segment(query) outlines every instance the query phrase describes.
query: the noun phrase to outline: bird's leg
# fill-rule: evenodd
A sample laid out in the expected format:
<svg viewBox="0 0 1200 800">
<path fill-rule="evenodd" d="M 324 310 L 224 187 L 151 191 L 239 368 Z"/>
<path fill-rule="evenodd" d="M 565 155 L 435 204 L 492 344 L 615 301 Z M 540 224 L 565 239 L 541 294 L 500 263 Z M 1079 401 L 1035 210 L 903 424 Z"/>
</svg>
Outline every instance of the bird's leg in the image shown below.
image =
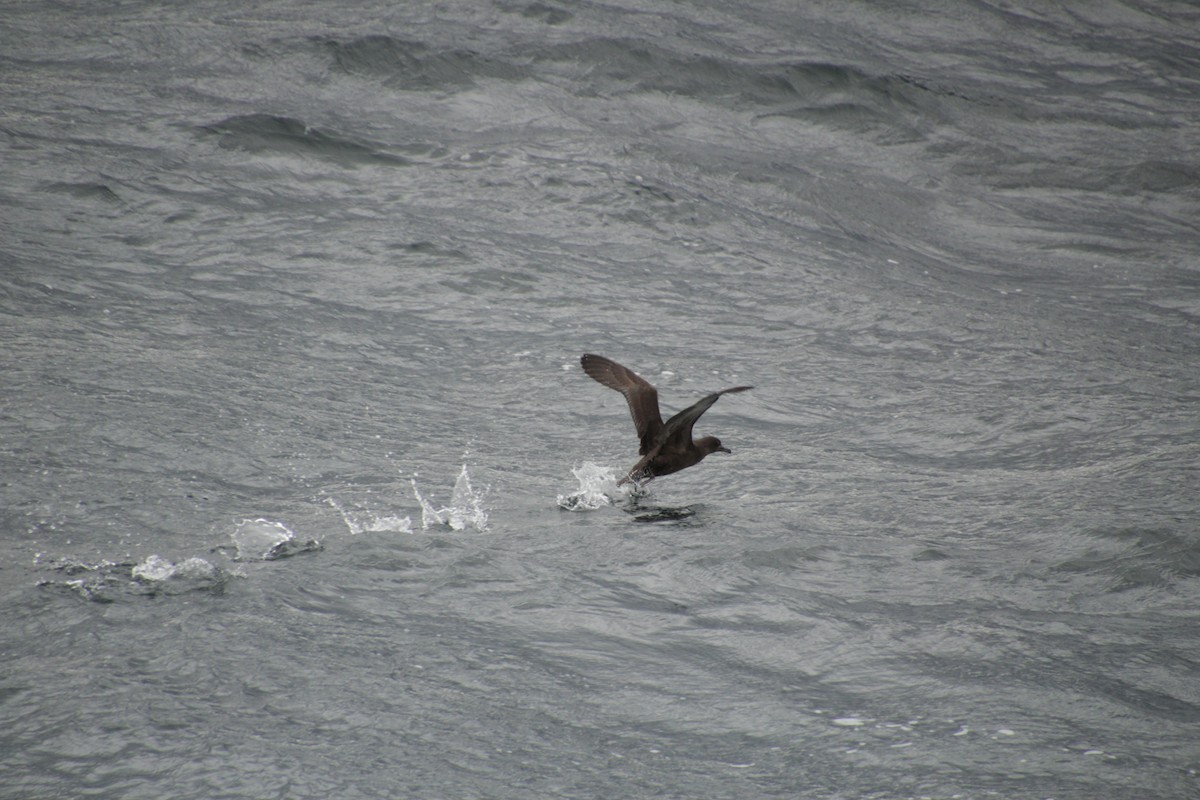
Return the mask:
<svg viewBox="0 0 1200 800">
<path fill-rule="evenodd" d="M 632 488 L 629 493 L 629 497 L 633 505 L 636 506 L 638 501 L 649 493 L 647 486 L 654 476 L 644 476 L 644 472 L 634 473 L 632 472 L 618 482 L 618 486 L 628 483 L 632 483 Z"/>
</svg>

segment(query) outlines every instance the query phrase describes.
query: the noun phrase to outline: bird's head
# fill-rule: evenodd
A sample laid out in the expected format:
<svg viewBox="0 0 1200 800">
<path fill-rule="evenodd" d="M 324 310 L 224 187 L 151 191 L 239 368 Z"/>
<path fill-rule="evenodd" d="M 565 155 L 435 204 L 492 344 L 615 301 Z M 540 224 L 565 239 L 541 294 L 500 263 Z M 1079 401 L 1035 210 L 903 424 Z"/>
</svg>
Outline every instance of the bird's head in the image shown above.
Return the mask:
<svg viewBox="0 0 1200 800">
<path fill-rule="evenodd" d="M 703 454 L 706 455 L 716 452 L 731 453 L 730 450 L 722 445 L 719 439 L 710 436 L 701 438 L 695 442 L 696 446 L 700 449 Z"/>
</svg>

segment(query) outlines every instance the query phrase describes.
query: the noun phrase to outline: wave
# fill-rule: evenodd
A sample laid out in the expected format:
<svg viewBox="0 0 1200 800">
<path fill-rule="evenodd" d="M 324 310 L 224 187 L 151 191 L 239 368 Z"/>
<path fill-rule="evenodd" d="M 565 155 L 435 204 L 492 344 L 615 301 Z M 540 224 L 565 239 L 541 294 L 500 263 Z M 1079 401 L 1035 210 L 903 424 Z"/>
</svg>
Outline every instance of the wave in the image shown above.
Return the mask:
<svg viewBox="0 0 1200 800">
<path fill-rule="evenodd" d="M 478 78 L 520 79 L 528 76 L 528 70 L 518 64 L 486 56 L 472 50 L 457 48 L 437 50 L 423 43 L 384 35 L 371 35 L 346 42 L 330 39 L 315 40 L 331 55 L 335 69 L 347 74 L 378 80 L 393 88 L 412 90 L 455 90 L 471 87 Z"/>
<path fill-rule="evenodd" d="M 384 35 L 372 35 L 345 41 L 327 38 L 312 39 L 330 55 L 333 69 L 347 75 L 374 80 L 394 89 L 453 92 L 473 87 L 482 79 L 555 81 L 559 77 L 568 78 L 572 93 L 581 96 L 605 96 L 650 93 L 670 94 L 763 114 L 810 118 L 813 123 L 858 128 L 899 124 L 907 139 L 915 136 L 921 122 L 933 119 L 943 98 L 956 95 L 904 74 L 872 74 L 854 66 L 827 62 L 761 61 L 744 58 L 677 52 L 652 42 L 634 38 L 604 37 L 549 44 L 534 44 L 488 54 L 456 47 L 441 49 L 422 42 Z"/>
<path fill-rule="evenodd" d="M 385 150 L 383 145 L 348 135 L 323 131 L 294 118 L 257 113 L 233 116 L 216 123 L 200 126 L 201 131 L 219 136 L 219 145 L 224 148 L 241 150 L 252 153 L 313 156 L 332 160 L 346 164 L 371 163 L 398 166 L 404 166 L 411 163 L 408 159 Z"/>
<path fill-rule="evenodd" d="M 1085 552 L 1054 566 L 1054 572 L 1097 574 L 1107 581 L 1107 592 L 1115 592 L 1150 587 L 1165 588 L 1180 582 L 1200 577 L 1200 547 L 1188 537 L 1169 530 L 1139 527 L 1112 528 L 1090 531 L 1088 537 L 1094 544 Z"/>
<path fill-rule="evenodd" d="M 119 204 L 123 202 L 120 196 L 107 185 L 102 183 L 82 182 L 51 182 L 43 185 L 44 190 L 53 193 L 63 194 L 84 200 L 94 200 L 109 204 Z"/>
</svg>

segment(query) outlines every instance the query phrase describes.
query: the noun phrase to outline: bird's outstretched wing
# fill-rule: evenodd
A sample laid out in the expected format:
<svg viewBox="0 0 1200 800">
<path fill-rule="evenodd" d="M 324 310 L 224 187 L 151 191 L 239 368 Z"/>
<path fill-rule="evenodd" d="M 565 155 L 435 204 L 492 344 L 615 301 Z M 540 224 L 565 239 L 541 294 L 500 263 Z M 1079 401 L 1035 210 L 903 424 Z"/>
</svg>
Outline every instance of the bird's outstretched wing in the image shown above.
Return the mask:
<svg viewBox="0 0 1200 800">
<path fill-rule="evenodd" d="M 644 455 L 660 440 L 664 427 L 659 409 L 657 392 L 655 387 L 627 368 L 605 357 L 592 354 L 584 354 L 580 361 L 585 373 L 600 383 L 623 394 L 627 401 L 640 442 L 640 454 Z M 702 408 L 696 415 L 704 412 Z"/>
<path fill-rule="evenodd" d="M 691 406 L 677 413 L 666 422 L 661 435 L 661 445 L 660 452 L 670 452 L 689 449 L 692 444 L 692 430 L 695 423 L 717 400 L 722 394 L 742 392 L 754 388 L 751 386 L 739 386 L 722 390 L 706 396 Z"/>
</svg>

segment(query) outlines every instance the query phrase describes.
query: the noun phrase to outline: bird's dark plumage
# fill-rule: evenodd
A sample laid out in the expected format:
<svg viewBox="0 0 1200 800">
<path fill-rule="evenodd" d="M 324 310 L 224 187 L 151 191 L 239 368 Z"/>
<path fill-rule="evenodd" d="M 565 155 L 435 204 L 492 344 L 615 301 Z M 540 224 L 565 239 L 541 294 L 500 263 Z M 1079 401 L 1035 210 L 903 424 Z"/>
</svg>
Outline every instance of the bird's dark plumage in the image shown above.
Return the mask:
<svg viewBox="0 0 1200 800">
<path fill-rule="evenodd" d="M 692 429 L 697 419 L 714 404 L 722 394 L 746 391 L 752 386 L 741 386 L 725 389 L 709 395 L 663 422 L 659 411 L 657 391 L 655 387 L 627 368 L 607 358 L 592 354 L 583 354 L 581 364 L 585 373 L 600 383 L 623 394 L 629 406 L 640 442 L 639 454 L 643 457 L 620 482 L 644 482 L 658 476 L 673 473 L 694 465 L 713 452 L 731 452 L 714 437 L 703 437 L 698 440 L 692 440 Z"/>
</svg>

